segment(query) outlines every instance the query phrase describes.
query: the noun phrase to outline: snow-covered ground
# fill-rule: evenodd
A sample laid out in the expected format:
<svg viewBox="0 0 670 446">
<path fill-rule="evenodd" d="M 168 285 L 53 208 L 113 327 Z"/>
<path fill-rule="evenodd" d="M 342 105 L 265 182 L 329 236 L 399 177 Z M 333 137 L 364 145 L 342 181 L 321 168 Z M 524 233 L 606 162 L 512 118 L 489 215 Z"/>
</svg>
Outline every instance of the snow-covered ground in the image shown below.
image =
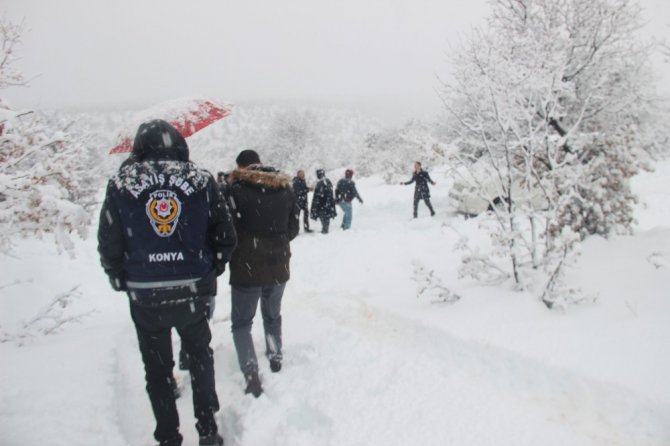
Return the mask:
<svg viewBox="0 0 670 446">
<path fill-rule="evenodd" d="M 656 172 L 635 178 L 634 186 L 641 198 L 635 235 L 586 241 L 578 266 L 571 273 L 571 281 L 596 298 L 596 302 L 551 312 L 529 294 L 512 291 L 509 287 L 486 287 L 456 277 L 460 254 L 454 247 L 462 234 L 480 238 L 476 222 L 449 215 L 446 182 L 436 173 L 433 200 L 439 215 L 430 219 L 424 206 L 418 220 L 411 219 L 412 186 L 386 186 L 377 178 L 357 181 L 365 205 L 355 204 L 352 231 L 300 235 L 293 244 L 292 277 L 284 297 L 285 368 L 273 375 L 264 361 L 260 364 L 265 392 L 258 400 L 243 394 L 243 379 L 237 367 L 228 318 L 230 308 L 226 274 L 222 277 L 213 327 L 217 388 L 221 406 L 219 424 L 227 445 L 251 446 L 350 445 L 670 445 L 670 161 L 659 164 Z M 125 295 L 112 291 L 98 263 L 94 227 L 88 240 L 79 242 L 75 259 L 58 255 L 49 240 L 30 240 L 19 243 L 14 257 L 0 257 L 0 445 L 37 445 L 152 445 L 153 418 L 144 388 L 143 371 Z M 197 444 L 188 385 L 179 403 L 185 445 Z M 433 281 L 462 297 L 456 304 L 435 304 L 421 289 L 430 273 Z M 260 321 L 253 326 L 258 351 L 263 352 Z"/>
</svg>

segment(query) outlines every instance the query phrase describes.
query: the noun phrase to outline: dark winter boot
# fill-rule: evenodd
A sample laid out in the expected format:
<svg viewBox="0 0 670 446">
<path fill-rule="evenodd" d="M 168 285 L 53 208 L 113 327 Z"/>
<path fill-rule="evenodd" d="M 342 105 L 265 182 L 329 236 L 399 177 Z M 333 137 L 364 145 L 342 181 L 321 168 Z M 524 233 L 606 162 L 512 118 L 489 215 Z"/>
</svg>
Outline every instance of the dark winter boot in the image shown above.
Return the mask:
<svg viewBox="0 0 670 446">
<path fill-rule="evenodd" d="M 245 394 L 251 394 L 257 398 L 260 396 L 263 391 L 259 377 L 257 372 L 245 376 L 246 385 Z"/>
<path fill-rule="evenodd" d="M 280 359 L 276 358 L 274 358 L 270 360 L 270 367 L 271 371 L 275 373 L 280 371 L 282 367 L 282 363 Z"/>
<path fill-rule="evenodd" d="M 213 434 L 208 436 L 200 437 L 199 442 L 199 446 L 223 446 L 224 442 L 223 438 L 218 434 Z"/>
<path fill-rule="evenodd" d="M 166 439 L 162 440 L 159 442 L 159 446 L 181 446 L 182 444 L 183 438 L 180 434 L 176 434 L 175 438 L 170 439 Z"/>
<path fill-rule="evenodd" d="M 432 206 L 431 201 L 427 198 L 426 197 L 425 201 L 430 211 L 432 217 L 433 216 L 435 215 L 435 212 Z"/>
</svg>

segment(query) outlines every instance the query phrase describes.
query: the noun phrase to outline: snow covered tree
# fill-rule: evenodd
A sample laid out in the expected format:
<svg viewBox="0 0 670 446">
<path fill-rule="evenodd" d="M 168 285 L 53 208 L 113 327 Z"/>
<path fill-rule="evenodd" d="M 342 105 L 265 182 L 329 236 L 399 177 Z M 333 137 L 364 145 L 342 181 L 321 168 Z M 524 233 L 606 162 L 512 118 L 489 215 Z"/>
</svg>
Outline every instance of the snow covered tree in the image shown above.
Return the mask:
<svg viewBox="0 0 670 446">
<path fill-rule="evenodd" d="M 66 134 L 65 127 L 60 121 L 50 119 L 47 115 L 31 111 L 14 112 L 0 99 L 0 252 L 10 252 L 15 238 L 50 233 L 55 235 L 57 246 L 72 252 L 72 242 L 69 234 L 75 231 L 84 237 L 90 218 L 87 208 L 92 208 L 94 189 L 98 184 L 93 180 L 91 152 Z M 23 25 L 16 25 L 4 20 L 0 22 L 0 88 L 25 84 L 23 77 L 15 68 L 15 51 L 23 30 Z"/>
<path fill-rule="evenodd" d="M 188 143 L 195 148 L 191 154 L 199 163 L 213 171 L 234 169 L 234 160 L 239 151 L 246 148 L 254 149 L 259 153 L 263 162 L 278 168 L 291 175 L 300 169 L 305 171 L 310 182 L 317 168 L 323 168 L 329 171 L 339 168 L 352 168 L 361 174 L 363 166 L 359 164 L 358 154 L 365 151 L 366 136 L 377 131 L 380 126 L 378 121 L 357 111 L 344 109 L 274 105 L 270 106 L 247 106 L 237 105 L 230 116 L 193 136 Z"/>
<path fill-rule="evenodd" d="M 435 135 L 436 128 L 421 121 L 409 121 L 404 126 L 371 133 L 367 137 L 365 141 L 365 150 L 361 151 L 356 158 L 356 164 L 361 166 L 360 173 L 364 175 L 383 173 L 387 182 L 395 182 L 399 175 L 410 175 L 414 161 L 419 161 L 427 165 L 431 165 L 443 160 L 447 150 Z"/>
<path fill-rule="evenodd" d="M 323 133 L 319 128 L 320 121 L 314 111 L 306 109 L 288 110 L 284 113 L 280 113 L 274 116 L 264 143 L 266 147 L 261 148 L 262 152 L 267 153 L 266 159 L 269 164 L 291 171 L 296 170 L 295 166 L 308 165 L 306 166 L 318 165 L 324 157 L 324 144 L 321 138 Z"/>
<path fill-rule="evenodd" d="M 23 22 L 16 24 L 3 17 L 0 21 L 0 89 L 12 86 L 18 86 L 25 85 L 26 81 L 21 71 L 17 69 L 16 64 L 18 57 L 16 53 L 17 48 L 20 44 L 25 27 Z"/>
<path fill-rule="evenodd" d="M 638 40 L 636 33 L 641 26 L 640 7 L 631 0 L 493 0 L 487 29 L 475 31 L 467 43 L 453 53 L 451 76 L 444 83 L 442 98 L 450 116 L 446 128 L 460 150 L 453 160 L 461 164 L 484 198 L 490 200 L 497 227 L 493 230 L 496 241 L 512 264 L 512 274 L 518 286 L 525 287 L 525 270 L 543 268 L 551 278 L 556 278 L 575 242 L 591 234 L 606 235 L 630 230 L 634 199 L 627 181 L 639 168 L 639 154 L 650 141 L 650 110 L 654 103 L 653 83 L 649 66 L 649 48 Z M 540 210 L 522 197 L 542 195 L 547 209 Z M 494 180 L 501 195 L 493 197 L 485 185 Z M 545 304 L 551 305 L 557 296 L 544 293 Z"/>
</svg>

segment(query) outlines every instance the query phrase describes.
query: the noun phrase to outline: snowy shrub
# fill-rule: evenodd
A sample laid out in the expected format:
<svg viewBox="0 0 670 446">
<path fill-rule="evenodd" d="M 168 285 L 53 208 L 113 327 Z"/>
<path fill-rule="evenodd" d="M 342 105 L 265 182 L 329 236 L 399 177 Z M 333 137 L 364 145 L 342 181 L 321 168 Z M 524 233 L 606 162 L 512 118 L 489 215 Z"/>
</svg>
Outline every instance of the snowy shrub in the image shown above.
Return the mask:
<svg viewBox="0 0 670 446">
<path fill-rule="evenodd" d="M 75 287 L 54 297 L 42 308 L 29 319 L 22 322 L 20 326 L 16 331 L 11 333 L 5 332 L 0 332 L 0 343 L 9 342 L 15 342 L 19 345 L 22 345 L 33 338 L 38 335 L 49 335 L 54 334 L 62 330 L 69 324 L 79 323 L 93 312 L 77 313 L 72 311 L 75 301 L 82 297 L 82 293 L 78 290 L 78 286 Z"/>
<path fill-rule="evenodd" d="M 417 298 L 426 299 L 432 303 L 453 303 L 460 299 L 460 296 L 454 293 L 449 289 L 443 285 L 442 281 L 435 275 L 435 271 L 427 268 L 424 264 L 417 260 L 412 261 L 414 269 L 412 279 L 417 283 Z"/>
<path fill-rule="evenodd" d="M 568 227 L 583 239 L 587 236 L 595 234 L 606 236 L 612 233 L 621 234 L 630 233 L 633 216 L 633 206 L 637 201 L 630 189 L 629 179 L 638 172 L 637 163 L 633 155 L 634 151 L 629 147 L 630 141 L 629 135 L 624 134 L 621 138 L 596 135 L 584 135 L 581 142 L 583 146 L 579 151 L 580 157 L 574 157 L 561 168 L 561 175 L 555 175 L 557 195 L 555 218 L 549 222 L 549 238 L 557 238 L 563 229 Z"/>
<path fill-rule="evenodd" d="M 64 249 L 72 253 L 71 233 L 75 232 L 84 238 L 90 221 L 90 212 L 94 204 L 94 195 L 100 181 L 94 176 L 95 168 L 89 152 L 77 141 L 73 140 L 63 129 L 59 122 L 50 120 L 46 115 L 36 112 L 17 113 L 3 107 L 0 122 L 2 129 L 0 136 L 0 252 L 11 251 L 12 241 L 15 237 L 40 236 L 44 234 L 54 234 L 58 249 Z"/>
</svg>

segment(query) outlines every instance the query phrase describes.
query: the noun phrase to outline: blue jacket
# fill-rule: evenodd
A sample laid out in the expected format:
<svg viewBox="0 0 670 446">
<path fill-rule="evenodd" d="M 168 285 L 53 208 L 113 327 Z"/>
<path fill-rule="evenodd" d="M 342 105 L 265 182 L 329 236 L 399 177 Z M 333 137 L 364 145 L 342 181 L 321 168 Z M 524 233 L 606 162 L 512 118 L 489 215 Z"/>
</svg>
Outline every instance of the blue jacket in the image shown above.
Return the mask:
<svg viewBox="0 0 670 446">
<path fill-rule="evenodd" d="M 223 272 L 236 244 L 236 233 L 228 210 L 217 185 L 211 174 L 188 161 L 181 152 L 157 148 L 126 162 L 109 182 L 101 212 L 98 234 L 99 250 L 102 265 L 115 289 L 127 291 L 133 303 L 145 306 L 161 306 L 192 301 L 216 295 L 216 277 Z M 186 144 L 178 133 L 170 135 L 172 143 Z"/>
</svg>

